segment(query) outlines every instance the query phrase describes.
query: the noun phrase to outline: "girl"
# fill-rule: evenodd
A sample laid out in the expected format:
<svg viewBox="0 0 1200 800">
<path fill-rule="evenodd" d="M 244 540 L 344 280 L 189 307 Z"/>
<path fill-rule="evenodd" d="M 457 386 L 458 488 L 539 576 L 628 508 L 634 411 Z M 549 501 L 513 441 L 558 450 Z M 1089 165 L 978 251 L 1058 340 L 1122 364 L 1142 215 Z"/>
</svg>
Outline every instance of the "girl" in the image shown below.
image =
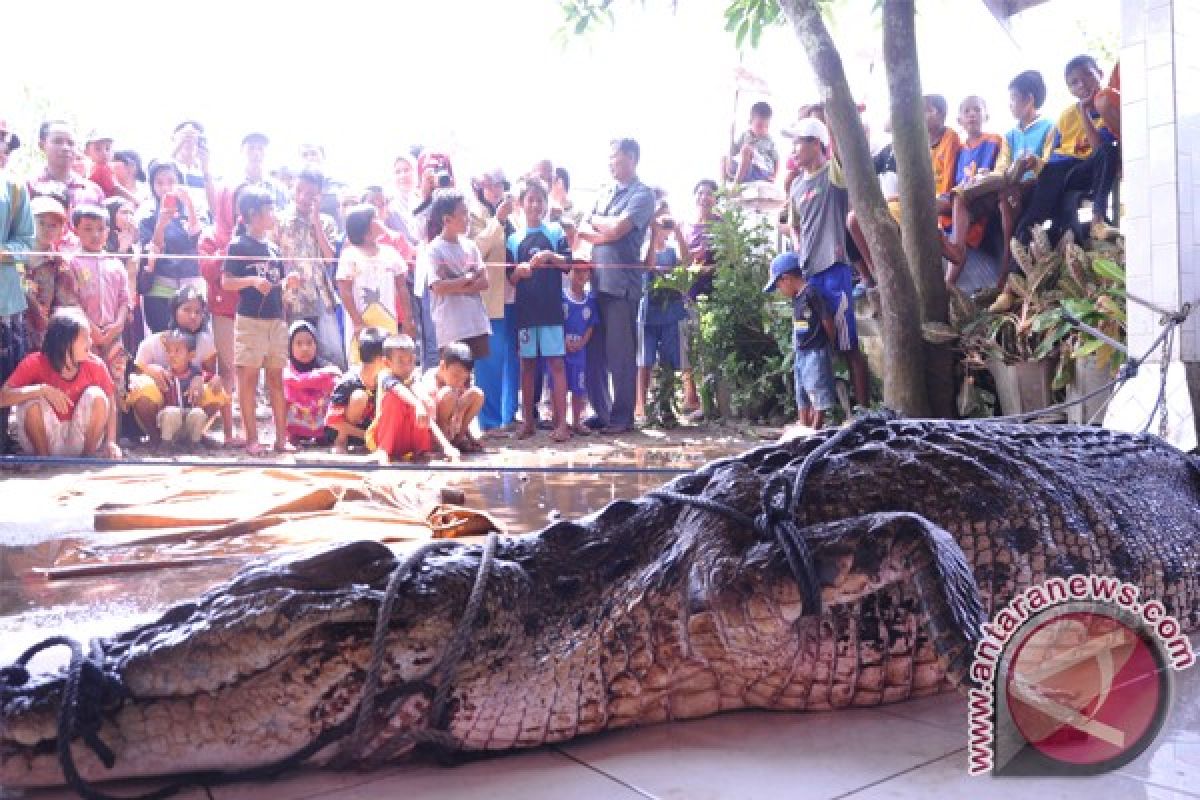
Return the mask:
<svg viewBox="0 0 1200 800">
<path fill-rule="evenodd" d="M 177 290 L 185 286 L 202 286 L 196 258 L 201 223 L 192 205 L 192 196 L 181 186 L 182 174 L 173 162 L 152 161 L 148 169 L 153 202 L 147 205 L 148 211 L 139 222 L 139 243 L 147 254 L 138 278 L 138 290 L 143 296 L 143 313 L 150 332 L 161 332 L 170 326 L 170 300 Z"/>
<path fill-rule="evenodd" d="M 491 331 L 490 324 L 481 294 L 490 285 L 478 247 L 466 236 L 469 223 L 469 212 L 463 195 L 455 189 L 438 189 L 434 191 L 429 220 L 430 241 L 426 251 L 431 311 L 438 349 L 460 340 L 469 346 L 473 359 L 485 358 L 489 352 L 488 339 Z"/>
<path fill-rule="evenodd" d="M 127 403 L 141 429 L 157 441 L 159 432 L 157 421 L 159 412 L 163 409 L 170 392 L 167 345 L 168 333 L 179 331 L 194 335 L 196 340 L 189 362 L 192 369 L 205 376 L 203 392 L 197 405 L 206 409 L 210 415 L 221 412 L 225 444 L 233 444 L 232 419 L 232 402 L 225 384 L 217 373 L 218 358 L 213 335 L 208 326 L 208 310 L 203 295 L 193 287 L 186 287 L 179 290 L 171 300 L 169 308 L 171 323 L 169 330 L 149 335 L 140 343 L 135 359 L 137 373 L 130 376 Z"/>
<path fill-rule="evenodd" d="M 106 251 L 119 258 L 125 266 L 128 277 L 130 304 L 127 322 L 122 332 L 122 342 L 126 353 L 135 353 L 144 336 L 144 320 L 137 288 L 138 260 L 138 232 L 133 204 L 122 197 L 112 197 L 105 201 L 104 206 L 109 214 L 109 233 Z"/>
<path fill-rule="evenodd" d="M 392 335 L 407 327 L 407 310 L 410 305 L 405 262 L 396 250 L 380 241 L 386 232 L 375 207 L 366 203 L 352 206 L 346 216 L 346 241 L 338 262 L 336 281 L 347 319 L 345 334 L 347 357 L 350 364 L 360 363 L 357 342 L 358 335 L 366 327 L 378 327 Z"/>
<path fill-rule="evenodd" d="M 222 278 L 222 289 L 239 293 L 234 333 L 234 357 L 239 401 L 249 454 L 257 457 L 265 454 L 265 446 L 259 441 L 255 413 L 255 389 L 261 369 L 265 374 L 265 381 L 275 427 L 275 451 L 282 453 L 294 453 L 297 448 L 288 441 L 286 426 L 286 402 L 283 389 L 283 368 L 287 361 L 287 328 L 284 320 L 283 293 L 284 283 L 292 290 L 299 286 L 299 276 L 294 273 L 285 277 L 285 269 L 277 248 L 267 237 L 275 226 L 275 213 L 272 195 L 265 188 L 250 186 L 241 191 L 238 202 L 240 219 L 234 240 L 230 244 Z"/>
<path fill-rule="evenodd" d="M 341 373 L 336 366 L 321 361 L 317 356 L 316 330 L 308 321 L 299 320 L 290 325 L 288 342 L 288 363 L 283 372 L 284 395 L 287 402 L 287 432 L 294 445 L 298 440 L 325 441 L 325 417 L 334 387 Z"/>
<path fill-rule="evenodd" d="M 55 312 L 49 320 L 41 351 L 26 356 L 0 389 L 0 407 L 16 406 L 17 437 L 24 453 L 42 456 L 89 456 L 100 452 L 113 460 L 122 457 L 117 441 L 117 418 L 114 385 L 105 364 L 91 353 L 91 333 L 88 319 L 79 308 L 64 308 Z"/>
</svg>

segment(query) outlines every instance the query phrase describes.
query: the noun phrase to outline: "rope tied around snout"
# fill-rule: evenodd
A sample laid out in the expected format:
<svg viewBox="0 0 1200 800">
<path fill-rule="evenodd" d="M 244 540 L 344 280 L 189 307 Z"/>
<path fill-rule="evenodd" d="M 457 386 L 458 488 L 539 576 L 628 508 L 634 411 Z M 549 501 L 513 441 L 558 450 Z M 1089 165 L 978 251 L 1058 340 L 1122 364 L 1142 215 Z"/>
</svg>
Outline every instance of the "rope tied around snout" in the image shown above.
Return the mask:
<svg viewBox="0 0 1200 800">
<path fill-rule="evenodd" d="M 811 451 L 794 471 L 787 467 L 770 478 L 763 487 L 760 513 L 752 516 L 722 501 L 663 489 L 648 492 L 646 496 L 670 503 L 678 503 L 722 516 L 739 526 L 755 531 L 762 540 L 776 542 L 782 551 L 800 591 L 805 616 L 818 615 L 821 610 L 821 588 L 809 546 L 795 519 L 796 511 L 802 502 L 805 485 L 811 472 L 836 447 L 863 428 L 893 418 L 890 413 L 872 413 L 860 416 L 849 425 L 839 430 Z"/>
<path fill-rule="evenodd" d="M 356 713 L 348 720 L 330 728 L 296 752 L 276 762 L 248 769 L 225 772 L 211 771 L 189 773 L 156 790 L 132 796 L 109 795 L 94 788 L 78 771 L 70 743 L 80 737 L 108 770 L 116 765 L 116 754 L 98 735 L 105 718 L 132 696 L 117 674 L 103 666 L 103 655 L 96 646 L 89 655 L 78 641 L 66 636 L 53 636 L 27 649 L 11 664 L 0 668 L 0 704 L 21 697 L 32 699 L 39 688 L 30 685 L 29 663 L 38 653 L 59 646 L 69 647 L 71 654 L 64 681 L 56 728 L 56 754 L 67 785 L 85 800 L 163 800 L 194 784 L 218 785 L 241 780 L 262 779 L 299 765 L 328 746 L 343 740 L 342 753 L 349 756 L 362 742 L 378 694 L 392 610 L 404 579 L 418 569 L 432 552 L 456 544 L 447 540 L 434 540 L 419 547 L 392 570 L 377 615 L 368 670 Z M 457 748 L 458 741 L 445 731 L 447 706 L 454 679 L 480 611 L 487 582 L 492 568 L 498 536 L 493 531 L 485 540 L 471 591 L 461 617 L 440 660 L 419 682 L 436 683 L 427 728 L 398 735 L 398 740 L 432 744 L 448 750 Z"/>
</svg>

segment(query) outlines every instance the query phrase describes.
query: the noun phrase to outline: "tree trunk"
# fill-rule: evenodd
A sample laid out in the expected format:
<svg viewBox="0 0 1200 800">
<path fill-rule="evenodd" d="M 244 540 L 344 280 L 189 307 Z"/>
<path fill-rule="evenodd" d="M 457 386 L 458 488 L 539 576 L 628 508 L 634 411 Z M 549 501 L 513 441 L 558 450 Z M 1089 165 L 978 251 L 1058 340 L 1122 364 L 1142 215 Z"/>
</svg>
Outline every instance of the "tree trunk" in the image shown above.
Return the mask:
<svg viewBox="0 0 1200 800">
<path fill-rule="evenodd" d="M 888 83 L 894 148 L 898 174 L 903 245 L 920 300 L 921 317 L 923 322 L 947 322 L 948 301 L 945 287 L 940 232 L 934 199 L 935 191 L 915 35 L 914 0 L 883 0 L 883 52 Z M 953 416 L 953 355 L 947 347 L 926 347 L 927 392 L 932 413 L 936 416 Z"/>
<path fill-rule="evenodd" d="M 906 416 L 923 417 L 929 414 L 924 351 L 918 296 L 900 237 L 888 210 L 875 174 L 865 133 L 845 75 L 840 56 L 814 0 L 780 0 L 780 8 L 791 23 L 817 77 L 832 137 L 838 142 L 838 152 L 846 178 L 851 203 L 874 257 L 880 290 L 882 342 L 885 365 L 883 380 L 885 404 Z M 925 156 L 926 172 L 930 171 L 927 146 Z"/>
</svg>

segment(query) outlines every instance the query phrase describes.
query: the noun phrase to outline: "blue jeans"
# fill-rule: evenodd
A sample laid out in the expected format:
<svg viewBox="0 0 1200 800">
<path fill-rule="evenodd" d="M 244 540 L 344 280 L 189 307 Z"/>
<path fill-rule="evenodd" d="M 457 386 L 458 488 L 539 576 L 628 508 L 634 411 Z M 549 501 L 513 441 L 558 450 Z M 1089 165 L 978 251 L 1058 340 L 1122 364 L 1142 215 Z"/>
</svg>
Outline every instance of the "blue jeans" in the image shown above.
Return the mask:
<svg viewBox="0 0 1200 800">
<path fill-rule="evenodd" d="M 519 363 L 517 355 L 512 303 L 505 306 L 505 317 L 490 320 L 492 330 L 489 355 L 475 363 L 475 383 L 484 391 L 484 404 L 479 415 L 480 425 L 483 430 L 490 430 L 513 422 L 518 404 L 519 376 Z"/>
</svg>

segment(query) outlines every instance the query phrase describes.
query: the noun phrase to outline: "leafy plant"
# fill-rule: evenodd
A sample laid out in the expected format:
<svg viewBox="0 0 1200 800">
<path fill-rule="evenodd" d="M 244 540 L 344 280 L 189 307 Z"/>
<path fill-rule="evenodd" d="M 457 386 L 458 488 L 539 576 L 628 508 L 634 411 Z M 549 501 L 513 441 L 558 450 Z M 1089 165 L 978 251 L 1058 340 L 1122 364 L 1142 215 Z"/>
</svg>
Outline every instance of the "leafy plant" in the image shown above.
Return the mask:
<svg viewBox="0 0 1200 800">
<path fill-rule="evenodd" d="M 738 206 L 721 201 L 719 220 L 713 223 L 712 233 L 717 265 L 713 296 L 700 300 L 696 368 L 707 413 L 715 413 L 717 383 L 729 391 L 732 415 L 752 419 L 766 419 L 795 413 L 790 387 L 792 362 L 790 309 L 778 302 L 778 296 L 762 293 L 775 252 L 770 225 L 764 220 L 754 221 Z"/>
</svg>

